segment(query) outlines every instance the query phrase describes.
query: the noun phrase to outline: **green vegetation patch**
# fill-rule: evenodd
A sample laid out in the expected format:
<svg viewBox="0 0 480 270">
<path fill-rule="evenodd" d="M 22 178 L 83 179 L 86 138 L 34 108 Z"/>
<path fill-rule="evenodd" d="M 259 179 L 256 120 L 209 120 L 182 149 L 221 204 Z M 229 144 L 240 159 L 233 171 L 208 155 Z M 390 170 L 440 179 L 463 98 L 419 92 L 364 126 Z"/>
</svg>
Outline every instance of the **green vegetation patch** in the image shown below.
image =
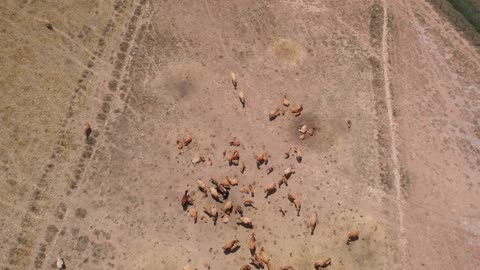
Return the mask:
<svg viewBox="0 0 480 270">
<path fill-rule="evenodd" d="M 461 13 L 468 22 L 472 24 L 476 31 L 480 33 L 480 1 L 478 0 L 448 0 L 455 9 Z"/>
</svg>

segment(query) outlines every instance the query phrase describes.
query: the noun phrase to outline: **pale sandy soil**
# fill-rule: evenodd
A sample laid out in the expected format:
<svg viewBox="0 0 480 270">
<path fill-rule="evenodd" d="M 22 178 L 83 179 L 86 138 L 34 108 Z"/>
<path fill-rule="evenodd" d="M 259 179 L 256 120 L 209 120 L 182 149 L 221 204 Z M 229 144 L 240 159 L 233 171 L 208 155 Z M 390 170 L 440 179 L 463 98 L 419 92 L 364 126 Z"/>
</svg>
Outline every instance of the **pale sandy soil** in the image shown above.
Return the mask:
<svg viewBox="0 0 480 270">
<path fill-rule="evenodd" d="M 179 269 L 188 264 L 200 269 L 238 269 L 249 262 L 248 238 L 253 231 L 257 237 L 257 248 L 264 247 L 275 269 L 289 265 L 296 269 L 313 269 L 313 263 L 321 258 L 332 257 L 331 269 L 480 269 L 480 53 L 424 0 L 286 1 L 81 1 L 8 1 L 0 7 L 1 56 L 0 89 L 0 269 L 53 269 L 57 256 L 64 257 L 68 269 Z M 199 191 L 195 180 L 202 179 L 211 187 L 210 177 L 221 179 L 237 176 L 241 185 L 232 188 L 228 199 L 240 204 L 245 199 L 253 199 L 257 209 L 243 207 L 244 215 L 253 219 L 253 229 L 236 225 L 234 214 L 227 223 L 200 222 L 203 207 L 224 207 Z M 266 199 L 262 189 L 279 178 L 289 165 L 296 168 L 288 183 Z M 194 191 L 194 207 L 200 213 L 197 225 L 179 203 L 184 190 Z M 236 150 L 247 167 L 243 175 L 239 166 L 229 166 L 221 152 Z M 271 156 L 268 164 L 256 169 L 254 155 L 266 150 Z M 237 237 L 241 247 L 234 253 L 224 254 L 221 246 Z M 299 217 L 287 197 L 288 191 L 301 197 L 302 205 Z M 303 124 L 317 128 L 315 134 L 300 141 L 298 129 Z M 282 156 L 292 146 L 303 150 L 302 162 Z M 194 140 L 179 153 L 175 142 L 190 133 Z M 319 221 L 313 236 L 306 224 L 315 211 Z M 241 186 L 255 183 L 255 198 L 239 192 Z M 346 246 L 346 235 L 353 230 L 360 230 L 360 239 Z M 212 159 L 212 165 L 190 163 L 196 154 Z M 95 130 L 87 141 L 81 131 L 87 120 Z M 278 107 L 288 111 L 271 122 L 268 113 Z M 304 111 L 295 118 L 288 110 L 302 103 Z M 238 89 L 232 88 L 230 71 L 237 73 Z M 237 98 L 239 90 L 245 92 L 246 102 L 244 109 Z M 289 96 L 290 108 L 282 107 L 282 95 Z M 240 148 L 227 145 L 234 137 L 241 141 Z M 44 26 L 47 21 L 53 25 L 53 32 Z M 274 166 L 269 176 L 266 167 Z"/>
</svg>

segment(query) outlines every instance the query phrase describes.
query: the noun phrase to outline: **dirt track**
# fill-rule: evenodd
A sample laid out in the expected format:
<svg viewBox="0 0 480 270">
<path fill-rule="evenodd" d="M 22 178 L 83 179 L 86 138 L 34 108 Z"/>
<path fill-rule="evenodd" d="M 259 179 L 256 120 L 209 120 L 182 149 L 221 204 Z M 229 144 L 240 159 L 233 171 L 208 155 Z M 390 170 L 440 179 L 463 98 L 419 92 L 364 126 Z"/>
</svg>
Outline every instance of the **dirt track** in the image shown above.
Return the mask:
<svg viewBox="0 0 480 270">
<path fill-rule="evenodd" d="M 257 248 L 264 246 L 275 267 L 290 265 L 297 269 L 313 269 L 313 262 L 324 257 L 333 257 L 329 269 L 441 269 L 447 265 L 459 269 L 479 269 L 480 265 L 480 62 L 479 52 L 425 1 L 283 1 L 267 3 L 260 1 L 141 1 L 79 1 L 74 5 L 11 1 L 0 8 L 0 29 L 8 38 L 0 40 L 1 73 L 0 130 L 0 167 L 0 269 L 52 269 L 57 256 L 64 256 L 68 269 L 181 269 L 186 263 L 201 269 L 236 269 L 249 262 L 248 239 L 252 231 L 257 235 Z M 197 191 L 196 179 L 202 179 L 209 185 L 211 176 L 222 180 L 225 176 L 238 177 L 240 185 L 231 189 L 229 199 L 237 203 L 250 197 L 258 209 L 244 207 L 244 215 L 253 218 L 253 230 L 235 224 L 236 215 L 230 216 L 230 223 L 194 222 L 179 204 L 185 188 L 194 192 L 194 209 L 223 205 Z M 265 186 L 279 179 L 284 169 L 293 165 L 296 171 L 288 183 L 266 199 L 263 192 Z M 229 166 L 221 152 L 238 150 L 248 169 L 242 174 L 239 166 Z M 289 112 L 270 122 L 267 114 L 277 107 L 290 109 L 302 103 L 304 110 L 297 118 Z M 300 141 L 298 129 L 303 123 L 317 128 L 315 135 Z M 287 192 L 298 194 L 303 202 L 299 217 L 287 198 Z M 271 156 L 268 165 L 256 169 L 254 155 L 266 150 Z M 225 256 L 221 246 L 237 237 L 241 249 Z M 291 146 L 303 150 L 302 163 L 282 155 Z M 306 224 L 312 213 L 318 212 L 319 222 L 313 236 Z M 187 134 L 194 136 L 180 155 L 175 142 Z M 346 233 L 356 229 L 361 230 L 360 239 L 346 246 Z M 82 133 L 83 122 L 90 121 L 95 131 L 87 142 Z M 255 198 L 238 192 L 241 186 L 255 183 Z M 192 165 L 190 159 L 200 154 L 213 161 Z M 230 71 L 237 73 L 238 90 L 234 90 L 230 80 Z M 244 91 L 247 105 L 242 109 L 237 91 Z M 285 94 L 292 104 L 287 108 L 280 103 Z M 227 145 L 234 138 L 241 140 L 239 148 Z M 47 21 L 53 24 L 53 32 L 44 26 Z M 268 166 L 275 168 L 269 176 L 265 170 Z"/>
</svg>

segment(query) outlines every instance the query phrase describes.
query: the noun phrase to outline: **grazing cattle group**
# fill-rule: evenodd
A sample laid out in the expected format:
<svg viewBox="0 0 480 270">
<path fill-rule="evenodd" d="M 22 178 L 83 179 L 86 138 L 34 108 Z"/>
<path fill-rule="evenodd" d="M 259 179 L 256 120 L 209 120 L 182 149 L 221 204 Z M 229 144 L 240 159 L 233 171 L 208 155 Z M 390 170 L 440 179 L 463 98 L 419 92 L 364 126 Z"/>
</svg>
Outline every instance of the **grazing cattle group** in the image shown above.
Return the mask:
<svg viewBox="0 0 480 270">
<path fill-rule="evenodd" d="M 238 191 L 246 196 L 251 195 L 251 199 L 243 199 L 243 206 L 257 210 L 254 199 L 255 183 L 241 183 L 238 177 L 226 177 L 220 181 L 214 177 L 210 178 L 211 187 L 201 179 L 196 180 L 199 191 L 203 193 L 205 198 L 210 194 L 215 203 L 211 208 L 204 207 L 203 212 L 207 215 L 200 218 L 206 224 L 211 217 L 214 227 L 220 214 L 223 223 L 228 223 L 232 215 L 237 215 L 236 224 L 252 230 L 260 228 L 255 227 L 253 219 L 245 216 L 241 204 L 229 199 L 230 192 L 234 192 L 233 187 L 242 184 Z M 274 270 L 273 263 L 264 246 L 257 250 L 256 243 L 256 235 L 253 231 L 247 242 L 251 256 L 250 263 L 241 266 L 239 270 L 249 270 L 255 268 L 266 268 L 270 270 Z M 279 180 L 266 185 L 263 190 L 266 198 L 274 194 L 283 186 L 288 187 L 288 180 L 297 172 L 293 165 L 283 170 Z M 247 169 L 245 160 L 240 161 L 241 154 L 238 148 L 230 151 L 223 150 L 223 156 L 229 166 L 240 166 L 240 173 L 244 173 Z M 254 155 L 255 163 L 259 171 L 263 165 L 267 165 L 266 172 L 269 176 L 273 171 L 273 166 L 269 165 L 270 154 L 263 148 L 258 154 Z M 240 240 L 236 238 L 229 241 L 222 247 L 225 254 L 232 254 L 241 248 Z M 302 206 L 300 196 L 288 191 L 287 198 L 294 206 L 298 217 Z M 300 139 L 304 140 L 306 135 L 314 136 L 316 127 L 310 127 L 306 124 L 302 124 L 298 129 Z M 296 161 L 301 164 L 303 156 L 302 150 L 297 147 L 289 147 L 288 151 L 284 153 L 285 160 L 291 156 L 290 152 L 292 151 Z M 307 222 L 307 226 L 310 230 L 310 234 L 313 235 L 318 223 L 318 214 L 314 211 Z M 329 256 L 312 263 L 314 269 L 326 268 L 333 262 Z M 181 200 L 182 205 L 185 209 L 194 204 L 187 189 Z M 271 122 L 281 115 L 285 115 L 285 110 L 276 108 L 269 113 L 268 117 Z M 358 239 L 360 231 L 354 231 L 347 234 L 347 244 Z M 304 108 L 301 104 L 290 108 L 291 113 L 296 116 L 300 116 Z M 177 141 L 177 145 L 186 146 L 193 140 L 189 134 L 185 139 Z M 232 147 L 238 147 L 242 145 L 239 139 L 234 138 L 227 144 Z M 238 85 L 236 73 L 231 72 L 231 79 L 234 89 L 237 90 Z M 192 163 L 197 164 L 206 160 L 204 156 L 198 155 L 193 157 Z M 245 93 L 241 90 L 238 94 L 242 107 L 245 107 Z M 198 216 L 196 209 L 191 207 L 190 214 L 196 224 Z M 287 96 L 283 96 L 282 105 L 288 108 L 291 104 Z M 280 270 L 294 270 L 293 266 L 283 266 L 275 269 Z M 224 203 L 218 212 L 215 204 Z M 280 213 L 284 216 L 286 211 L 280 208 Z M 188 265 L 183 269 L 196 269 Z"/>
<path fill-rule="evenodd" d="M 220 181 L 212 176 L 210 180 L 211 186 L 209 186 L 201 179 L 196 180 L 199 191 L 204 194 L 204 198 L 208 198 L 209 193 L 213 201 L 212 207 L 203 207 L 203 214 L 199 219 L 206 224 L 210 218 L 215 227 L 220 214 L 223 223 L 229 223 L 231 215 L 237 215 L 236 224 L 252 230 L 260 228 L 255 228 L 252 218 L 244 216 L 244 212 L 240 203 L 228 199 L 234 187 L 240 185 L 238 177 L 227 177 Z M 256 235 L 253 231 L 248 241 L 248 247 L 251 255 L 250 263 L 241 266 L 239 270 L 251 270 L 252 266 L 258 269 L 266 266 L 268 270 L 274 269 L 271 259 L 264 247 L 256 248 Z M 283 186 L 288 187 L 288 180 L 297 172 L 293 165 L 288 167 L 281 173 L 280 180 L 271 182 L 264 187 L 265 199 L 275 193 Z M 181 198 L 181 205 L 184 211 L 187 211 L 196 225 L 200 214 L 195 207 L 195 201 L 193 197 L 194 191 L 185 190 Z M 240 150 L 229 151 L 223 150 L 223 156 L 230 166 L 240 166 L 240 173 L 244 173 L 247 168 L 245 161 L 240 161 Z M 246 196 L 250 195 L 251 199 L 243 199 L 243 206 L 258 210 L 254 202 L 255 183 L 242 184 L 238 191 Z M 263 165 L 268 165 L 270 156 L 263 148 L 260 153 L 254 156 L 256 166 L 259 171 Z M 234 253 L 241 248 L 240 241 L 236 238 L 227 242 L 222 248 L 225 254 Z M 176 141 L 176 147 L 181 155 L 184 148 L 191 144 L 194 138 L 189 134 Z M 290 107 L 291 112 L 295 117 L 300 116 L 304 108 L 302 104 L 291 108 L 289 100 L 285 94 L 282 101 L 283 107 Z M 298 217 L 302 206 L 300 197 L 288 191 L 287 198 L 294 206 Z M 298 163 L 302 163 L 303 153 L 299 147 L 290 147 L 284 154 L 283 158 L 288 159 L 292 150 Z M 300 139 L 304 141 L 305 135 L 314 136 L 315 127 L 309 127 L 303 123 L 298 129 Z M 318 223 L 318 216 L 316 210 L 311 215 L 307 223 L 311 235 L 313 235 Z M 331 256 L 312 263 L 314 269 L 325 268 L 332 264 Z M 191 163 L 195 165 L 206 161 L 209 166 L 213 165 L 212 160 L 202 155 L 198 154 L 191 158 Z M 271 122 L 281 115 L 285 115 L 285 110 L 278 107 L 269 113 L 268 117 Z M 347 245 L 359 239 L 360 231 L 356 230 L 347 234 Z M 85 123 L 84 134 L 88 140 L 93 130 L 89 123 Z M 243 144 L 236 137 L 227 144 L 232 147 L 238 147 Z M 236 74 L 231 72 L 231 81 L 235 90 L 237 90 L 238 84 Z M 238 96 L 243 108 L 246 104 L 244 91 L 239 91 Z M 64 259 L 59 257 L 56 264 L 58 269 L 65 269 Z M 283 266 L 275 269 L 284 270 L 294 270 L 293 266 Z M 273 166 L 269 165 L 266 169 L 267 176 L 273 172 Z M 193 270 L 198 269 L 187 264 L 182 270 Z M 285 217 L 286 210 L 280 208 L 279 212 Z M 222 207 L 218 211 L 216 204 L 223 203 Z"/>
</svg>

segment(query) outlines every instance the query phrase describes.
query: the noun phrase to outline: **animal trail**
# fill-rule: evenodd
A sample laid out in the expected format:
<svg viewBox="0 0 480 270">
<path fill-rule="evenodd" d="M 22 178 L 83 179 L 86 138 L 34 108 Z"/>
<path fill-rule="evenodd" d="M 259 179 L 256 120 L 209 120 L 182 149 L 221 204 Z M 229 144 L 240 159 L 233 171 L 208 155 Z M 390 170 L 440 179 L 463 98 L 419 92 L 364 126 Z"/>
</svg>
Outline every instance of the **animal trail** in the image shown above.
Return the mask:
<svg viewBox="0 0 480 270">
<path fill-rule="evenodd" d="M 83 178 L 87 164 L 94 154 L 97 143 L 95 138 L 99 135 L 90 126 L 90 130 L 85 129 L 85 134 L 87 138 L 88 142 L 84 147 L 80 158 L 74 171 L 74 179 L 70 180 L 69 189 L 76 189 L 79 183 Z M 87 88 L 86 83 L 85 83 L 93 73 L 90 69 L 85 69 L 82 73 L 78 85 L 75 89 L 68 107 L 65 119 L 62 123 L 64 130 L 60 137 L 62 139 L 59 144 L 61 145 L 60 152 L 63 151 L 64 144 L 62 143 L 64 138 L 66 137 L 67 127 L 73 122 L 72 118 L 74 109 L 79 100 L 80 95 L 83 95 Z M 97 42 L 98 47 L 88 64 L 88 68 L 94 68 L 96 57 L 102 57 L 105 46 L 105 37 L 112 32 L 115 26 L 115 22 L 111 19 L 107 24 L 103 32 L 103 36 Z M 103 102 L 100 110 L 96 117 L 97 123 L 97 130 L 104 128 L 107 121 L 107 117 L 111 110 L 111 104 L 112 98 L 111 94 L 105 94 L 103 97 Z M 112 78 L 116 75 L 115 70 L 122 75 L 126 58 L 119 53 L 117 55 L 119 64 L 115 65 L 116 69 L 112 72 Z M 39 257 L 38 254 L 35 260 L 37 265 L 41 267 L 46 256 Z M 113 92 L 117 90 L 117 84 L 109 83 L 107 88 Z M 137 5 L 135 12 L 136 16 L 142 13 L 142 5 Z M 45 181 L 50 171 L 46 171 L 43 175 L 41 181 Z M 133 15 L 128 26 L 131 28 L 133 22 L 137 22 Z M 89 135 L 93 135 L 93 140 L 90 140 L 91 136 Z M 127 39 L 125 33 L 124 40 Z M 56 238 L 56 233 L 53 237 Z M 142 1 L 143 5 L 146 3 Z M 48 243 L 54 242 L 53 240 Z M 55 148 L 57 152 L 59 150 Z"/>
<path fill-rule="evenodd" d="M 399 242 L 401 262 L 403 268 L 407 260 L 407 247 L 404 224 L 404 215 L 402 203 L 403 199 L 401 184 L 400 166 L 398 156 L 398 148 L 396 142 L 396 127 L 393 114 L 392 103 L 392 95 L 390 87 L 389 68 L 389 56 L 388 33 L 388 9 L 387 0 L 383 0 L 383 22 L 382 45 L 382 62 L 384 78 L 385 101 L 387 106 L 388 117 L 390 133 L 390 141 L 391 159 L 393 164 L 392 167 L 396 192 L 396 202 L 398 210 L 400 244 Z"/>
<path fill-rule="evenodd" d="M 103 30 L 103 35 L 97 43 L 97 47 L 91 55 L 90 60 L 86 68 L 82 71 L 69 99 L 65 114 L 60 123 L 61 129 L 58 138 L 53 147 L 52 153 L 47 163 L 41 176 L 38 180 L 37 186 L 34 190 L 30 205 L 30 212 L 23 217 L 21 224 L 21 229 L 20 236 L 25 231 L 29 231 L 36 226 L 32 221 L 31 217 L 32 213 L 40 213 L 44 209 L 37 204 L 42 196 L 37 196 L 49 188 L 49 183 L 54 180 L 48 178 L 55 167 L 55 164 L 59 162 L 58 158 L 64 151 L 67 145 L 66 141 L 69 133 L 69 128 L 73 122 L 74 111 L 77 106 L 81 96 L 84 95 L 87 89 L 87 81 L 91 78 L 94 73 L 91 69 L 95 66 L 95 60 L 103 55 L 105 47 L 104 38 L 112 33 L 115 25 L 111 19 Z M 9 261 L 12 265 L 25 266 L 24 258 L 29 258 L 32 247 L 29 243 L 23 242 L 9 250 L 10 257 Z M 37 255 L 34 261 L 36 268 L 41 268 L 45 259 L 45 255 Z M 18 263 L 24 263 L 21 265 Z"/>
</svg>

